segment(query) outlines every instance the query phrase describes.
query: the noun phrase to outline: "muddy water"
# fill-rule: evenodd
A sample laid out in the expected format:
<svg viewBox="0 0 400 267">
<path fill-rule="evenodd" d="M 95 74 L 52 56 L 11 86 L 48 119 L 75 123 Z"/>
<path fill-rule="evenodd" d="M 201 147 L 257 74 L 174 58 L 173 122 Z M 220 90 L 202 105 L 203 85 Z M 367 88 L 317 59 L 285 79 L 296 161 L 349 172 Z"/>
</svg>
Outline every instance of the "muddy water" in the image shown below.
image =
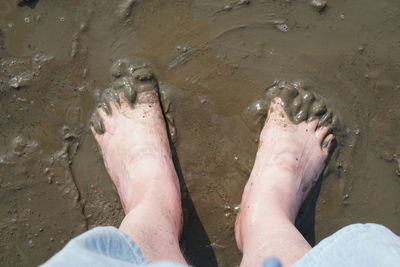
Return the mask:
<svg viewBox="0 0 400 267">
<path fill-rule="evenodd" d="M 265 89 L 276 80 L 301 82 L 308 91 L 320 96 L 329 108 L 337 114 L 340 121 L 337 131 L 338 145 L 324 173 L 323 182 L 313 195 L 299 218 L 299 226 L 310 241 L 317 242 L 347 224 L 359 222 L 374 222 L 383 224 L 400 233 L 400 106 L 400 3 L 394 0 L 328 1 L 328 6 L 321 11 L 307 1 L 259 0 L 231 2 L 227 1 L 195 0 L 164 1 L 160 0 L 134 1 L 62 1 L 40 0 L 18 8 L 15 0 L 0 0 L 0 183 L 0 262 L 5 266 L 27 266 L 40 264 L 66 244 L 70 239 L 86 230 L 99 225 L 118 225 L 124 215 L 114 188 L 109 179 L 88 127 L 91 112 L 102 91 L 111 80 L 110 67 L 119 58 L 146 58 L 152 63 L 162 87 L 173 92 L 173 110 L 178 136 L 176 144 L 177 166 L 184 186 L 185 226 L 182 245 L 191 262 L 197 266 L 237 266 L 241 256 L 234 243 L 233 225 L 243 187 L 250 173 L 256 150 L 259 125 L 251 128 L 245 111 L 252 102 L 265 98 Z"/>
</svg>

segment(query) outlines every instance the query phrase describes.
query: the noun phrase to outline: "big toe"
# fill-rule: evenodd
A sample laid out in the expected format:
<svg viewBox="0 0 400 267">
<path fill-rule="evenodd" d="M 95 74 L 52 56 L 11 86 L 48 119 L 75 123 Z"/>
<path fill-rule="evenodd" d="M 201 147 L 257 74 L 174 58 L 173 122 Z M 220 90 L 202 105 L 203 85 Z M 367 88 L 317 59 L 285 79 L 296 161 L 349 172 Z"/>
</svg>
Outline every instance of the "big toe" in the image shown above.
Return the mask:
<svg viewBox="0 0 400 267">
<path fill-rule="evenodd" d="M 289 119 L 283 107 L 284 104 L 281 98 L 279 97 L 275 97 L 271 102 L 268 113 L 267 122 L 287 122 Z"/>
</svg>

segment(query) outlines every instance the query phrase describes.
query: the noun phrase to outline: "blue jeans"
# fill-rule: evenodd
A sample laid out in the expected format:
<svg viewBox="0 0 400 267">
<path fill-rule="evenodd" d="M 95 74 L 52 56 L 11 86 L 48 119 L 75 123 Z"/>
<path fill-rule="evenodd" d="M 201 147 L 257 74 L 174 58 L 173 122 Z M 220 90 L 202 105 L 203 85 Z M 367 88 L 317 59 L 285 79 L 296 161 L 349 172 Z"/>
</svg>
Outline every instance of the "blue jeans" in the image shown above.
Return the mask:
<svg viewBox="0 0 400 267">
<path fill-rule="evenodd" d="M 339 266 L 343 267 L 366 266 L 376 267 L 387 266 L 400 266 L 400 237 L 396 235 L 384 226 L 373 224 L 355 224 L 346 227 L 340 230 L 331 236 L 323 240 L 294 265 L 294 267 L 335 267 Z M 71 240 L 63 249 L 41 266 L 45 267 L 60 266 L 94 266 L 98 267 L 107 266 L 122 266 L 131 267 L 135 266 L 162 267 L 178 267 L 183 265 L 170 262 L 157 262 L 149 263 L 140 250 L 140 248 L 125 234 L 119 230 L 113 227 L 97 227 Z M 279 260 L 273 258 L 265 261 L 264 267 L 280 267 Z"/>
</svg>

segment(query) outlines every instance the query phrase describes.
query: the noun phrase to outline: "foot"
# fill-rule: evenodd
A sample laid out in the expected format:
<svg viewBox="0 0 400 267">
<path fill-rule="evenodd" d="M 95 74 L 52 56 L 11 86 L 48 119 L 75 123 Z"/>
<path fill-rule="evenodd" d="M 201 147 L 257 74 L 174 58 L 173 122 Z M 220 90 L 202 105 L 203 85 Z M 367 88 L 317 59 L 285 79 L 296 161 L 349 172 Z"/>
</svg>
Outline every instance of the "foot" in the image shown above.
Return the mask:
<svg viewBox="0 0 400 267">
<path fill-rule="evenodd" d="M 113 73 L 116 80 L 112 83 L 113 89 L 108 89 L 104 91 L 101 102 L 92 119 L 92 132 L 99 145 L 104 161 L 105 166 L 118 192 L 126 215 L 119 228 L 130 236 L 139 246 L 146 257 L 149 261 L 168 260 L 187 264 L 179 248 L 179 237 L 182 226 L 182 214 L 179 183 L 172 159 L 166 125 L 160 103 L 157 83 L 151 71 L 145 67 L 135 68 L 121 63 Z"/>
<path fill-rule="evenodd" d="M 152 177 L 152 170 L 162 170 L 168 173 L 173 173 L 173 180 L 167 180 L 166 183 L 171 185 L 179 193 L 179 186 L 172 161 L 166 127 L 159 101 L 157 85 L 149 70 L 145 77 L 136 77 L 132 84 L 126 85 L 133 88 L 125 89 L 124 91 L 110 90 L 104 94 L 104 101 L 97 110 L 100 120 L 100 129 L 92 127 L 92 132 L 100 147 L 106 168 L 118 191 L 121 201 L 126 213 L 139 203 L 148 189 L 152 182 L 145 180 L 144 175 Z M 163 177 L 155 177 L 161 180 Z M 165 177 L 172 177 L 167 175 Z"/>
<path fill-rule="evenodd" d="M 236 223 L 236 238 L 239 248 L 243 249 L 243 244 L 247 229 L 251 225 L 263 224 L 267 218 L 265 213 L 270 213 L 272 208 L 293 222 L 303 201 L 319 177 L 324 167 L 334 136 L 329 133 L 329 127 L 317 127 L 319 119 L 308 122 L 304 121 L 295 125 L 289 118 L 284 109 L 282 100 L 278 97 L 272 100 L 266 122 L 260 136 L 260 143 L 253 169 L 244 191 L 242 199 L 241 210 Z"/>
</svg>

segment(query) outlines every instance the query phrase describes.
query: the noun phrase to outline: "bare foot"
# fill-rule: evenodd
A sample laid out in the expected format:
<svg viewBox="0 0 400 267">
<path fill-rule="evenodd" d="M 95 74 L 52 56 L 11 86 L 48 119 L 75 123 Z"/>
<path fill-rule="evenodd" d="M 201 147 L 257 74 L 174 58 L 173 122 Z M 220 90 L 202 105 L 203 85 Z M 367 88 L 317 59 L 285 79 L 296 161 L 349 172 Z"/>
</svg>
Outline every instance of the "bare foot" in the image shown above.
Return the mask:
<svg viewBox="0 0 400 267">
<path fill-rule="evenodd" d="M 151 260 L 171 260 L 182 263 L 186 263 L 179 249 L 179 236 L 182 225 L 182 217 L 179 182 L 172 159 L 166 127 L 159 100 L 157 82 L 148 68 L 139 68 L 118 78 L 114 85 L 119 84 L 116 89 L 107 89 L 103 95 L 103 102 L 99 106 L 92 121 L 92 132 L 100 147 L 106 168 L 116 187 L 126 214 L 120 228 L 134 239 L 139 245 L 147 258 Z"/>
<path fill-rule="evenodd" d="M 105 99 L 109 103 L 102 103 L 97 111 L 100 116 L 103 129 L 103 132 L 98 133 L 92 126 L 92 131 L 100 147 L 107 170 L 117 189 L 126 213 L 127 213 L 140 201 L 147 188 L 143 186 L 146 181 L 142 181 L 141 174 L 150 172 L 158 168 L 165 169 L 169 172 L 175 172 L 172 162 L 171 155 L 165 122 L 159 101 L 157 86 L 149 69 L 147 75 L 143 78 L 134 90 L 135 90 L 130 100 L 126 92 L 109 90 Z M 178 192 L 179 190 L 179 184 L 177 178 L 166 182 L 173 185 Z M 141 69 L 142 74 L 145 72 Z"/>
<path fill-rule="evenodd" d="M 283 108 L 281 99 L 277 97 L 272 100 L 266 122 L 260 136 L 260 143 L 252 173 L 247 183 L 242 197 L 241 210 L 236 223 L 236 238 L 238 246 L 243 252 L 247 249 L 259 250 L 259 257 L 276 256 L 282 255 L 267 255 L 271 252 L 265 244 L 272 241 L 260 238 L 275 238 L 273 231 L 279 229 L 279 222 L 293 224 L 302 203 L 322 172 L 334 137 L 329 131 L 328 127 L 317 128 L 319 119 L 308 122 L 304 121 L 298 124 L 292 123 Z M 302 254 L 310 245 L 306 244 L 298 254 Z M 268 225 L 275 229 L 265 229 Z M 264 231 L 266 235 L 262 236 Z"/>
<path fill-rule="evenodd" d="M 268 117 L 260 136 L 260 141 L 259 150 L 257 154 L 257 161 L 260 161 L 255 170 L 261 176 L 278 171 L 283 174 L 288 174 L 286 178 L 294 180 L 290 182 L 295 184 L 296 193 L 293 205 L 290 213 L 294 218 L 297 214 L 299 208 L 305 198 L 308 194 L 310 190 L 317 181 L 325 165 L 325 161 L 329 153 L 330 146 L 334 136 L 329 133 L 329 127 L 325 127 L 317 128 L 319 120 L 314 120 L 310 122 L 303 122 L 297 125 L 291 122 L 283 109 L 280 98 L 274 98 L 271 104 Z M 278 175 L 274 175 L 271 182 L 281 182 Z"/>
</svg>

